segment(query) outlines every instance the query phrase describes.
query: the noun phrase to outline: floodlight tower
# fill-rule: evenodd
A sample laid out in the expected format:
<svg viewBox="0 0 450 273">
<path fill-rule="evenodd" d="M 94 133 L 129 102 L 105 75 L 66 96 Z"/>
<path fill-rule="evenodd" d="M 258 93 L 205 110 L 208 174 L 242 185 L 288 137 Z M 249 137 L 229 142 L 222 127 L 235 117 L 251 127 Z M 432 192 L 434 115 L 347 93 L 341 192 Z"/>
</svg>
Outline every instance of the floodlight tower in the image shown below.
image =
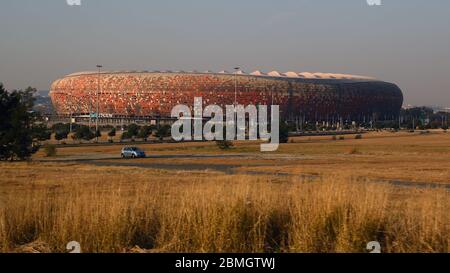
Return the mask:
<svg viewBox="0 0 450 273">
<path fill-rule="evenodd" d="M 102 65 L 98 65 L 96 66 L 98 69 L 98 82 L 96 98 L 96 139 L 98 143 L 98 133 L 97 135 L 98 129 L 99 111 L 99 95 L 101 86 L 100 81 L 101 68 L 103 67 Z"/>
</svg>

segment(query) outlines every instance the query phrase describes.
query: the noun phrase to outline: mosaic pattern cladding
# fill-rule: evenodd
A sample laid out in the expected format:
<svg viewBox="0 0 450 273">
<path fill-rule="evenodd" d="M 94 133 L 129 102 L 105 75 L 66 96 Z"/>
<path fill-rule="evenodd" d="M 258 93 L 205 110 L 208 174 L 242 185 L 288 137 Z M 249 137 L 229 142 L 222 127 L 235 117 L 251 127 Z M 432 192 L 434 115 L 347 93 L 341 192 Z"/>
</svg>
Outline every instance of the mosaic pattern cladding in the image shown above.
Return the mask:
<svg viewBox="0 0 450 273">
<path fill-rule="evenodd" d="M 58 114 L 85 114 L 91 112 L 95 112 L 98 98 L 100 114 L 135 116 L 169 116 L 173 107 L 178 104 L 193 105 L 194 97 L 202 97 L 205 105 L 216 104 L 223 107 L 234 104 L 235 94 L 235 85 L 237 89 L 237 103 L 242 104 L 266 105 L 275 104 L 279 105 L 283 116 L 288 118 L 303 117 L 309 120 L 323 120 L 333 118 L 343 118 L 357 120 L 361 120 L 366 117 L 376 115 L 380 118 L 388 118 L 397 115 L 403 103 L 403 96 L 401 90 L 394 84 L 367 78 L 311 78 L 282 76 L 290 74 L 277 74 L 273 76 L 262 74 L 257 75 L 239 74 L 183 72 L 113 72 L 91 73 L 87 72 L 69 75 L 54 82 L 51 87 L 50 96 Z"/>
</svg>

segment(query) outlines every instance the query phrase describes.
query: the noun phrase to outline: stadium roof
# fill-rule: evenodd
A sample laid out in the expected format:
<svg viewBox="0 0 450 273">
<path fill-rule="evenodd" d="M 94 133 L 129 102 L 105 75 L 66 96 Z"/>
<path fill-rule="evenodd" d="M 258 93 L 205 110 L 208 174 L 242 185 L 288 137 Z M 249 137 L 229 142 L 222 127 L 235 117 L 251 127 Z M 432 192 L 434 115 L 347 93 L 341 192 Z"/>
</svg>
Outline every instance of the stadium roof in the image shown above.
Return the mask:
<svg viewBox="0 0 450 273">
<path fill-rule="evenodd" d="M 201 74 L 218 74 L 241 75 L 257 76 L 266 77 L 296 78 L 305 79 L 325 79 L 356 80 L 376 80 L 375 78 L 366 76 L 332 73 L 325 73 L 317 72 L 313 73 L 309 72 L 295 72 L 291 71 L 282 73 L 277 71 L 272 71 L 268 73 L 265 73 L 258 70 L 250 73 L 247 73 L 241 70 L 234 72 L 229 72 L 225 70 L 219 72 L 207 71 L 201 72 L 195 71 L 168 71 L 170 70 L 162 71 L 157 71 L 103 71 L 99 73 L 104 74 L 122 74 L 141 73 L 139 74 L 148 73 L 178 73 Z M 78 72 L 66 76 L 69 77 L 96 74 L 99 72 L 97 71 L 86 71 L 82 72 Z"/>
</svg>

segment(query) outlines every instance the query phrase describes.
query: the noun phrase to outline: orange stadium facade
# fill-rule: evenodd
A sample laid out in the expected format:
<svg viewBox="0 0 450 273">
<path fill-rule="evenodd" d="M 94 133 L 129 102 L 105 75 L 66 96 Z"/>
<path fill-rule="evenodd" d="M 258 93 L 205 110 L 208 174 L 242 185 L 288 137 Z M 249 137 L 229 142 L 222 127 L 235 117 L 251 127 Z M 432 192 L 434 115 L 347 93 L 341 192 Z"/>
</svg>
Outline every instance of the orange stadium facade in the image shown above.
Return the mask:
<svg viewBox="0 0 450 273">
<path fill-rule="evenodd" d="M 280 105 L 282 116 L 288 119 L 300 117 L 306 120 L 319 120 L 342 119 L 360 121 L 374 118 L 388 120 L 397 117 L 403 102 L 402 91 L 394 84 L 381 81 L 368 77 L 341 74 L 297 72 L 280 73 L 275 71 L 266 74 L 258 71 L 248 74 L 241 71 L 234 73 L 224 71 L 217 73 L 210 72 L 128 71 L 126 72 L 84 72 L 68 75 L 55 81 L 51 86 L 50 95 L 57 113 L 61 115 L 95 113 L 98 102 L 99 115 L 118 116 L 153 116 L 170 117 L 172 108 L 180 103 L 193 107 L 194 97 L 202 97 L 205 105 L 218 105 L 222 107 L 235 104 L 235 90 L 236 92 L 236 103 L 244 105 Z"/>
</svg>

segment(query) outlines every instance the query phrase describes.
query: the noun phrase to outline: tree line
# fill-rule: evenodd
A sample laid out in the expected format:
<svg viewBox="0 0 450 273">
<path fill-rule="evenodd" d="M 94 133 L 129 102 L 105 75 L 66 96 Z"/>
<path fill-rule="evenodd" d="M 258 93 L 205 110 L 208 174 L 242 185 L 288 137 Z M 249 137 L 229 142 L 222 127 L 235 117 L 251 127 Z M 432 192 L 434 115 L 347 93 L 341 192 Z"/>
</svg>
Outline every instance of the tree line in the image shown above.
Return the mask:
<svg viewBox="0 0 450 273">
<path fill-rule="evenodd" d="M 88 126 L 76 124 L 59 123 L 52 126 L 51 130 L 55 135 L 55 140 L 60 141 L 70 138 L 75 141 L 91 141 L 102 136 L 102 132 L 107 131 L 108 140 L 112 143 L 117 134 L 117 128 L 110 126 L 104 126 L 97 131 L 90 129 Z M 162 141 L 165 138 L 170 136 L 171 127 L 168 125 L 164 125 L 158 126 L 152 125 L 140 126 L 136 124 L 132 124 L 123 127 L 123 131 L 120 137 L 120 141 L 132 141 L 139 139 L 146 141 L 152 136 L 157 138 Z"/>
</svg>

